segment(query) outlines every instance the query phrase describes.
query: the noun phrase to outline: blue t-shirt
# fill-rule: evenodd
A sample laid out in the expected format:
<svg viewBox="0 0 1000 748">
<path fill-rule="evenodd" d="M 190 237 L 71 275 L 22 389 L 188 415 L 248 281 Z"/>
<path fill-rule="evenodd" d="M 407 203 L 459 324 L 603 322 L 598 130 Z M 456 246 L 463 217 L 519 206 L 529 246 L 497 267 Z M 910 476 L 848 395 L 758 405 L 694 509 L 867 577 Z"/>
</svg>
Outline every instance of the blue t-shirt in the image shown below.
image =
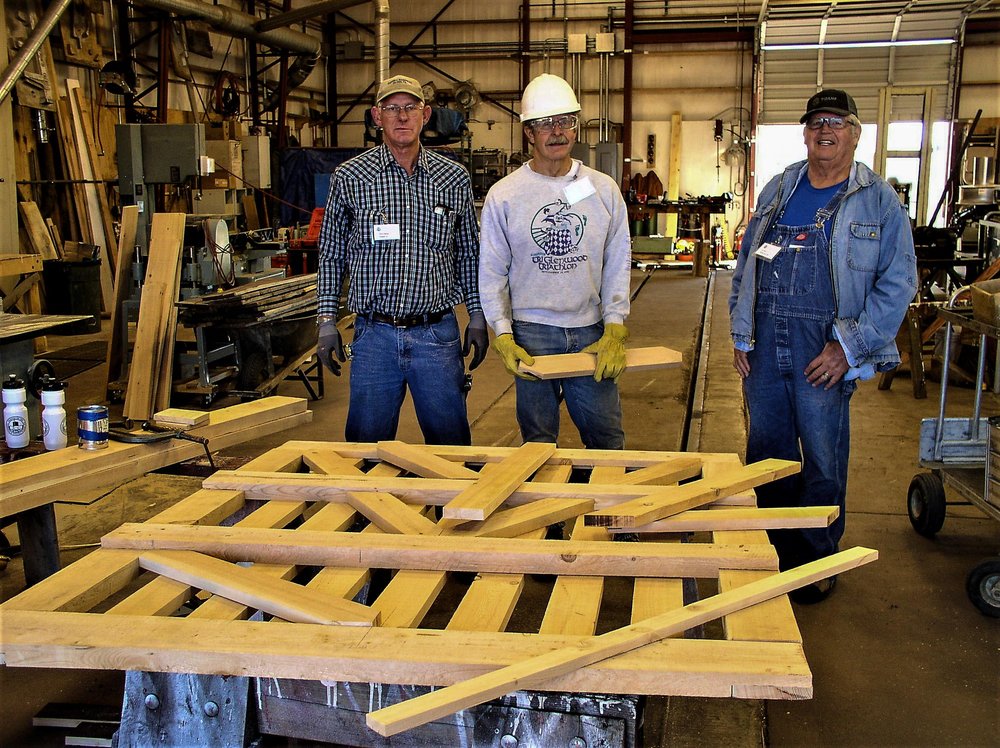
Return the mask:
<svg viewBox="0 0 1000 748">
<path fill-rule="evenodd" d="M 812 186 L 807 175 L 805 179 L 800 180 L 795 190 L 778 221 L 779 225 L 790 226 L 801 226 L 815 223 L 816 215 L 818 211 L 827 206 L 840 189 L 846 184 L 846 180 L 832 186 L 818 189 Z M 832 232 L 832 220 L 827 220 L 824 225 L 827 242 L 830 243 Z"/>
</svg>

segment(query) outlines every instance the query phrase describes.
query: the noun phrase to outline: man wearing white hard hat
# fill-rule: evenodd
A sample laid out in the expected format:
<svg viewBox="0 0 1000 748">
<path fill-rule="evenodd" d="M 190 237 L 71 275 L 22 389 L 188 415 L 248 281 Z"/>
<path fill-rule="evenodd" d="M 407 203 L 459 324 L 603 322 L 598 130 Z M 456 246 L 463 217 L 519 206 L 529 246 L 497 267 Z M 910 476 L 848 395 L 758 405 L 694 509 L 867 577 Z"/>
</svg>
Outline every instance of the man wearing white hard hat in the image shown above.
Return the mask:
<svg viewBox="0 0 1000 748">
<path fill-rule="evenodd" d="M 426 443 L 471 444 L 465 397 L 466 381 L 463 357 L 475 349 L 469 369 L 475 369 L 487 353 L 488 337 L 477 290 L 478 232 L 469 174 L 462 166 L 420 146 L 420 132 L 431 116 L 418 80 L 397 74 L 381 82 L 371 116 L 382 131 L 384 143 L 342 164 L 333 176 L 319 241 L 318 294 L 318 357 L 336 375 L 347 356 L 336 323 L 345 275 L 351 279 L 345 306 L 357 315 L 351 348 L 350 401 L 345 434 L 349 441 L 369 442 L 395 439 L 400 409 L 408 389 Z M 463 345 L 453 308 L 464 302 L 470 318 Z"/>
<path fill-rule="evenodd" d="M 580 104 L 566 80 L 546 73 L 530 81 L 523 94 L 520 119 L 533 151 L 531 160 L 493 186 L 486 197 L 481 219 L 480 292 L 486 319 L 496 335 L 493 347 L 516 380 L 516 415 L 524 441 L 558 442 L 560 398 L 564 400 L 586 448 L 624 449 L 621 406 L 616 379 L 624 369 L 627 332 L 624 323 L 629 313 L 630 247 L 626 207 L 618 185 L 609 177 L 570 157 L 578 133 Z M 518 371 L 519 362 L 534 363 L 534 356 L 581 352 L 594 352 L 597 358 L 595 375 L 541 381 Z"/>
</svg>

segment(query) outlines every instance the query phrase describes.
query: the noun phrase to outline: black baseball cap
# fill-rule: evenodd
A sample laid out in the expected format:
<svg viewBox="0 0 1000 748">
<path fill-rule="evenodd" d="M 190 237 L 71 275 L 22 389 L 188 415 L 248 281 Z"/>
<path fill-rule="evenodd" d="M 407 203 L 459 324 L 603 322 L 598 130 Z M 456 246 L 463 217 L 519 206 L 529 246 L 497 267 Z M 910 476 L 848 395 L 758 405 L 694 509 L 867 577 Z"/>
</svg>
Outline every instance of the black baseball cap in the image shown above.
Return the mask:
<svg viewBox="0 0 1000 748">
<path fill-rule="evenodd" d="M 845 116 L 850 115 L 858 116 L 857 106 L 853 98 L 843 90 L 835 89 L 825 89 L 815 94 L 808 100 L 805 112 L 800 119 L 800 123 L 805 123 L 814 113 L 824 111 Z"/>
</svg>

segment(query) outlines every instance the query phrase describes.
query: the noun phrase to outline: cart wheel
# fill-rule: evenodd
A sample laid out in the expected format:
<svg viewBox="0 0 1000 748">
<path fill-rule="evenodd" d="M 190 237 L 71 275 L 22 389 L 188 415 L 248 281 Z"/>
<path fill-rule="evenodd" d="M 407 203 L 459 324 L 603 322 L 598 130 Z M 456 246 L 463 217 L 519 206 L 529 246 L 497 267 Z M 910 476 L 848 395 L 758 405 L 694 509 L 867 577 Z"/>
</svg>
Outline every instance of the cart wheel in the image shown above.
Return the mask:
<svg viewBox="0 0 1000 748">
<path fill-rule="evenodd" d="M 944 488 L 941 479 L 933 473 L 922 473 L 914 476 L 909 486 L 907 508 L 910 521 L 915 531 L 925 537 L 932 538 L 943 526 L 946 510 L 946 504 Z"/>
<path fill-rule="evenodd" d="M 969 598 L 979 611 L 985 615 L 995 618 L 1000 618 L 1000 559 L 989 559 L 982 562 L 971 570 L 967 577 L 966 588 Z"/>
</svg>

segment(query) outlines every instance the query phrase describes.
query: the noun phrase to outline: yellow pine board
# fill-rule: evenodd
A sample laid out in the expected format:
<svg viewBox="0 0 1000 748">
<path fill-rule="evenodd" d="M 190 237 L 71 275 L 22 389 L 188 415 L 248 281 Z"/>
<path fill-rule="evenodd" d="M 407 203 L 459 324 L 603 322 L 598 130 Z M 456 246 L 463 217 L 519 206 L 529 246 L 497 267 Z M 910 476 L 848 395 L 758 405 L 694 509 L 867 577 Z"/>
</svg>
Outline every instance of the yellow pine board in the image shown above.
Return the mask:
<svg viewBox="0 0 1000 748">
<path fill-rule="evenodd" d="M 458 463 L 439 457 L 427 448 L 408 444 L 398 441 L 384 441 L 377 444 L 377 455 L 380 460 L 399 467 L 412 474 L 426 478 L 463 478 L 476 479 L 480 476 L 474 471 Z"/>
<path fill-rule="evenodd" d="M 369 470 L 364 474 L 371 479 L 382 478 L 397 478 L 402 472 L 398 467 L 384 463 L 377 463 Z"/>
<path fill-rule="evenodd" d="M 424 535 L 438 535 L 442 530 L 431 520 L 426 518 L 390 494 L 379 492 L 349 492 L 347 496 L 349 504 L 366 517 L 385 533 Z"/>
<path fill-rule="evenodd" d="M 547 460 L 555 451 L 555 444 L 529 442 L 520 447 L 487 474 L 477 479 L 475 483 L 462 491 L 443 507 L 443 518 L 461 520 L 484 520 L 499 506 Z"/>
<path fill-rule="evenodd" d="M 609 480 L 608 483 L 617 483 L 629 485 L 644 485 L 648 484 L 667 485 L 683 480 L 700 476 L 702 468 L 702 460 L 696 456 L 691 458 L 676 458 L 664 461 L 658 465 L 654 465 L 639 469 L 625 474 L 616 480 Z"/>
<path fill-rule="evenodd" d="M 383 591 L 372 603 L 371 608 L 379 613 L 382 625 L 387 627 L 410 628 L 419 624 L 443 588 L 447 577 L 445 571 L 419 570 L 402 570 L 397 573 Z"/>
<path fill-rule="evenodd" d="M 839 513 L 839 507 L 833 506 L 774 508 L 734 507 L 690 510 L 628 530 L 630 532 L 684 532 L 726 530 L 758 530 L 792 528 L 812 528 L 825 527 L 835 520 Z"/>
<path fill-rule="evenodd" d="M 674 515 L 686 510 L 714 502 L 722 497 L 745 491 L 750 488 L 799 472 L 801 467 L 799 463 L 785 460 L 767 459 L 753 464 L 720 472 L 686 484 L 658 489 L 638 499 L 620 504 L 607 510 L 599 510 L 587 515 L 586 522 L 597 526 L 632 528 Z"/>
<path fill-rule="evenodd" d="M 723 617 L 723 625 L 726 638 L 736 640 L 761 641 L 783 641 L 801 643 L 802 639 L 788 596 L 780 596 Z M 739 570 L 724 570 L 720 572 L 719 585 L 721 591 L 727 591 L 768 576 L 774 572 Z M 724 531 L 712 533 L 719 542 L 757 542 L 766 534 L 761 531 Z"/>
<path fill-rule="evenodd" d="M 595 633 L 604 590 L 604 578 L 600 577 L 564 576 L 557 577 L 548 601 L 539 631 L 544 634 L 568 634 L 591 635 Z M 567 525 L 569 532 L 563 535 L 577 541 L 606 541 L 610 537 L 604 528 L 589 528 L 585 525 L 582 514 L 577 516 Z M 590 482 L 612 482 L 625 474 L 625 467 L 594 467 L 589 477 Z"/>
<path fill-rule="evenodd" d="M 548 652 L 587 641 L 580 637 L 491 632 L 461 632 L 380 627 L 366 628 L 244 621 L 228 622 L 189 620 L 171 617 L 146 617 L 138 625 L 136 619 L 79 613 L 58 613 L 12 610 L 3 619 L 2 654 L 8 666 L 34 666 L 93 669 L 135 670 L 298 679 L 448 685 Z M 543 684 L 546 691 L 729 697 L 735 690 L 761 686 L 774 687 L 782 699 L 810 697 L 812 679 L 800 645 L 789 643 L 668 639 L 574 671 Z"/>
<path fill-rule="evenodd" d="M 170 426 L 185 426 L 192 427 L 206 424 L 209 419 L 209 413 L 204 411 L 197 411 L 188 409 L 174 408 L 168 408 L 153 414 L 153 421 L 159 425 Z"/>
<path fill-rule="evenodd" d="M 229 560 L 326 566 L 517 573 L 622 576 L 716 576 L 720 568 L 753 569 L 777 569 L 777 559 L 772 546 L 721 546 L 710 544 L 613 543 L 585 541 L 498 539 L 449 535 L 431 536 L 316 532 L 312 531 L 126 523 L 102 538 L 103 547 L 136 550 L 192 550 Z"/>
<path fill-rule="evenodd" d="M 60 258 L 36 203 L 31 201 L 18 202 L 18 204 L 25 230 L 32 248 L 43 260 L 56 260 Z"/>
<path fill-rule="evenodd" d="M 346 493 L 353 491 L 379 491 L 391 494 L 407 503 L 425 505 L 445 505 L 471 485 L 469 480 L 400 478 L 394 476 L 372 475 L 377 466 L 363 476 L 355 477 L 342 477 L 311 474 L 283 474 L 268 472 L 219 470 L 202 483 L 205 488 L 245 491 L 252 498 L 317 501 L 346 501 Z M 651 488 L 624 485 L 572 484 L 573 497 L 593 499 L 597 507 L 608 507 L 652 494 Z M 514 506 L 544 498 L 565 497 L 568 491 L 564 483 L 543 483 L 532 481 L 521 483 L 507 498 L 507 504 Z"/>
<path fill-rule="evenodd" d="M 683 607 L 683 583 L 681 579 L 673 578 L 639 578 L 634 580 L 631 621 L 634 624 L 667 612 Z M 682 631 L 671 635 L 676 636 L 682 636 L 684 632 Z"/>
<path fill-rule="evenodd" d="M 17 255 L 0 256 L 0 278 L 35 272 L 40 272 L 43 268 L 42 257 L 37 254 L 23 254 Z"/>
<path fill-rule="evenodd" d="M 166 524 L 218 524 L 244 506 L 245 502 L 243 493 L 239 491 L 226 491 L 207 489 L 200 489 L 186 498 L 153 516 L 150 521 Z"/>
<path fill-rule="evenodd" d="M 567 463 L 559 464 L 546 463 L 540 467 L 533 477 L 533 482 L 562 483 L 568 482 L 572 473 L 573 466 Z"/>
<path fill-rule="evenodd" d="M 529 365 L 521 362 L 518 367 L 519 371 L 543 380 L 589 375 L 593 375 L 596 367 L 596 353 L 577 353 L 535 356 L 533 364 Z M 662 346 L 634 348 L 626 349 L 626 364 L 625 371 L 636 371 L 656 369 L 673 368 L 682 365 L 682 353 Z"/>
<path fill-rule="evenodd" d="M 539 528 L 545 528 L 556 523 L 572 519 L 593 509 L 593 501 L 588 499 L 558 498 L 543 499 L 509 509 L 496 511 L 487 519 L 480 523 L 467 523 L 458 529 L 452 530 L 449 534 L 485 536 L 500 538 L 513 538 Z"/>
<path fill-rule="evenodd" d="M 575 647 L 566 648 L 528 659 L 487 674 L 369 713 L 366 718 L 366 724 L 380 735 L 387 737 L 520 689 L 530 689 L 560 675 L 660 640 L 673 634 L 704 623 L 816 581 L 876 560 L 878 554 L 871 549 L 855 548 L 696 602 L 677 610 L 589 639 Z"/>
<path fill-rule="evenodd" d="M 130 551 L 106 552 L 101 549 L 89 554 L 68 567 L 62 569 L 35 586 L 31 587 L 0 605 L 0 611 L 19 609 L 30 609 L 44 611 L 86 611 L 126 586 L 139 575 L 138 555 Z M 0 634 L 6 633 L 0 625 Z"/>
<path fill-rule="evenodd" d="M 524 585 L 524 576 L 513 574 L 482 574 L 475 578 L 446 627 L 451 630 L 466 631 L 501 631 L 505 628 L 516 605 Z"/>
<path fill-rule="evenodd" d="M 268 451 L 251 460 L 239 468 L 237 472 L 250 471 L 285 472 L 296 473 L 301 467 L 303 463 L 301 450 L 292 450 L 279 447 Z"/>
<path fill-rule="evenodd" d="M 146 569 L 291 621 L 310 623 L 371 626 L 377 624 L 379 616 L 367 607 L 347 601 L 322 597 L 299 585 L 274 578 L 253 568 L 246 568 L 202 554 L 189 551 L 150 551 L 140 555 L 140 565 Z"/>
<path fill-rule="evenodd" d="M 358 468 L 358 460 L 344 457 L 324 451 L 314 450 L 306 450 L 302 452 L 302 461 L 314 472 L 327 475 L 361 475 L 365 474 Z"/>
</svg>

